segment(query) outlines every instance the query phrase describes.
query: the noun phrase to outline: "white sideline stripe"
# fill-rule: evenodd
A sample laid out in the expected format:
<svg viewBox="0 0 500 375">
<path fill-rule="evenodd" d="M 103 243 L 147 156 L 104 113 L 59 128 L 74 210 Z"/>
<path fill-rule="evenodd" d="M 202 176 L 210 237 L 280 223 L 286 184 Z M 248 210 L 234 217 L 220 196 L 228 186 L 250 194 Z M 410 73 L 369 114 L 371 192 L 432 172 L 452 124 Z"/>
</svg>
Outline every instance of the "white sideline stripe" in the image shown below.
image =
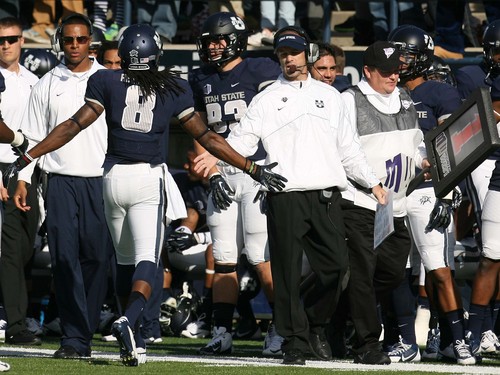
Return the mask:
<svg viewBox="0 0 500 375">
<path fill-rule="evenodd" d="M 355 364 L 349 361 L 343 361 L 339 360 L 331 361 L 323 361 L 307 360 L 305 368 L 313 368 L 351 370 L 371 372 L 382 371 L 400 371 L 404 372 L 411 371 L 427 373 L 480 374 L 500 374 L 500 368 L 491 366 L 465 366 L 453 364 L 437 363 L 396 363 L 389 365 L 382 365 L 378 366 Z M 205 364 L 212 366 L 248 366 L 271 367 L 277 366 L 281 367 L 286 366 L 281 364 L 281 359 L 262 358 L 252 357 L 208 357 L 171 355 L 165 356 L 157 354 L 147 354 L 147 361 L 152 362 L 184 362 Z M 8 364 L 8 357 L 43 357 L 51 358 L 55 350 L 33 348 L 13 347 L 0 347 L 0 357 L 5 358 Z M 115 352 L 107 352 L 93 351 L 91 360 L 96 359 L 103 359 L 119 361 L 119 354 Z M 488 361 L 489 359 L 483 357 L 483 363 Z"/>
</svg>

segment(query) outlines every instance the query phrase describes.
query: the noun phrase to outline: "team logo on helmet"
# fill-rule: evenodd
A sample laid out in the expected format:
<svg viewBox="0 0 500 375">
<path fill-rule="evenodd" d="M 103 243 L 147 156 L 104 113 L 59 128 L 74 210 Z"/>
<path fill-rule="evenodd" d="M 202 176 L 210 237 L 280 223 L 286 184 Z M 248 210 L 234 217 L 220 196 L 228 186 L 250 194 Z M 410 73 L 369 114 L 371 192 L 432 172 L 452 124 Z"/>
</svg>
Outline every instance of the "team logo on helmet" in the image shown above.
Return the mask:
<svg viewBox="0 0 500 375">
<path fill-rule="evenodd" d="M 237 16 L 233 16 L 235 17 L 230 17 L 231 19 L 231 21 L 236 30 L 245 30 L 246 28 L 245 24 L 241 18 Z"/>
</svg>

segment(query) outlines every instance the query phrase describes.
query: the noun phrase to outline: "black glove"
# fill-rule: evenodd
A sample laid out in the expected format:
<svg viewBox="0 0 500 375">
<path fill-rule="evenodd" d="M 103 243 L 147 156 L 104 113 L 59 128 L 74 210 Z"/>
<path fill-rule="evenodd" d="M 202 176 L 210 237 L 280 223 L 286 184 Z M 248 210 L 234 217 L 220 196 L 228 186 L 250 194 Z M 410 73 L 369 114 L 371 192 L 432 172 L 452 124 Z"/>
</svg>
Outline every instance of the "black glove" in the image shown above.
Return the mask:
<svg viewBox="0 0 500 375">
<path fill-rule="evenodd" d="M 266 165 L 260 166 L 252 161 L 249 169 L 245 172 L 251 176 L 254 180 L 258 182 L 272 192 L 281 191 L 285 186 L 285 182 L 289 181 L 284 177 L 271 171 L 278 163 L 276 162 Z"/>
<path fill-rule="evenodd" d="M 167 247 L 170 252 L 174 252 L 183 253 L 181 252 L 188 249 L 193 246 L 198 244 L 198 242 L 194 235 L 194 234 L 181 231 L 176 231 L 171 234 L 167 240 Z"/>
<path fill-rule="evenodd" d="M 209 180 L 210 183 L 211 195 L 214 206 L 222 210 L 226 210 L 232 202 L 230 195 L 234 195 L 234 192 L 229 186 L 219 173 L 216 173 L 211 176 Z"/>
<path fill-rule="evenodd" d="M 425 233 L 428 233 L 434 229 L 438 230 L 438 231 L 443 233 L 444 231 L 449 225 L 451 221 L 452 209 L 452 201 L 448 199 L 440 199 L 438 198 L 432 211 L 429 216 L 429 221 L 425 229 Z"/>
<path fill-rule="evenodd" d="M 21 134 L 23 138 L 23 141 L 21 145 L 15 146 L 11 144 L 14 154 L 18 156 L 25 155 L 23 154 L 27 151 L 29 144 L 29 142 L 27 138 L 23 135 L 21 130 L 20 129 L 16 131 Z"/>
<path fill-rule="evenodd" d="M 451 206 L 452 204 L 452 209 L 455 210 L 459 208 L 462 202 L 462 194 L 459 188 L 454 188 L 453 192 L 452 201 Z"/>
<path fill-rule="evenodd" d="M 262 214 L 267 214 L 267 192 L 260 190 L 259 190 L 254 198 L 253 203 L 259 202 L 260 210 Z"/>
<path fill-rule="evenodd" d="M 20 156 L 19 155 L 18 159 L 9 165 L 7 168 L 3 173 L 3 185 L 7 190 L 11 179 L 15 177 L 19 172 L 21 170 L 29 164 L 30 164 L 32 160 L 25 155 L 24 154 Z"/>
</svg>

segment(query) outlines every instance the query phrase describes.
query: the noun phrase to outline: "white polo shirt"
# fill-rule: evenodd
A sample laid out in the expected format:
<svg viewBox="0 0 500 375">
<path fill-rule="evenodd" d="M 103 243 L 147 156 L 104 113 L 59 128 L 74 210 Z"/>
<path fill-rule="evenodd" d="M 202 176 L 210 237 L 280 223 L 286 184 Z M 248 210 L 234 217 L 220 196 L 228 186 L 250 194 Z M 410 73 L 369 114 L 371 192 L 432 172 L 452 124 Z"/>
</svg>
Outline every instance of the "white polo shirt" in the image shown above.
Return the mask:
<svg viewBox="0 0 500 375">
<path fill-rule="evenodd" d="M 43 76 L 33 89 L 30 99 L 28 109 L 22 121 L 22 129 L 30 142 L 29 150 L 46 137 L 55 127 L 75 114 L 85 102 L 84 99 L 88 78 L 99 69 L 106 69 L 94 59 L 93 64 L 89 71 L 81 73 L 72 73 L 64 64 L 60 64 Z M 81 177 L 91 177 L 102 176 L 103 171 L 102 167 L 107 147 L 107 127 L 105 119 L 105 111 L 91 126 L 84 130 L 64 146 L 43 156 L 38 160 L 38 164 L 41 169 L 48 172 Z M 19 179 L 29 182 L 35 163 L 31 163 L 19 173 Z"/>
<path fill-rule="evenodd" d="M 4 68 L 0 67 L 0 72 L 3 76 L 5 80 L 6 90 L 1 93 L 0 110 L 5 123 L 11 130 L 16 131 L 20 128 L 23 115 L 28 105 L 30 94 L 33 87 L 38 81 L 38 77 L 23 66 L 19 64 L 19 72 L 12 72 Z M 17 157 L 13 152 L 10 144 L 1 143 L 0 146 L 0 163 L 11 163 L 15 161 Z"/>
</svg>

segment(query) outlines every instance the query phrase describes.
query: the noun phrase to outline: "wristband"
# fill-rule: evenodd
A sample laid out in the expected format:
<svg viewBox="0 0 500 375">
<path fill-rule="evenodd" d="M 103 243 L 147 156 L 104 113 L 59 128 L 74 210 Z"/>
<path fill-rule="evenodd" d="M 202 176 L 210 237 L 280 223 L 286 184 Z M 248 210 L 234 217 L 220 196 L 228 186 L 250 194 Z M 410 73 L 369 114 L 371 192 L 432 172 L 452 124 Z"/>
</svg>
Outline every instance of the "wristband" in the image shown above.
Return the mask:
<svg viewBox="0 0 500 375">
<path fill-rule="evenodd" d="M 26 162 L 26 165 L 29 164 L 35 160 L 27 153 L 29 152 L 27 152 L 22 155 L 22 159 Z"/>
<path fill-rule="evenodd" d="M 215 274 L 215 270 L 207 269 L 205 269 L 205 273 L 208 274 L 213 275 L 211 274 Z"/>
<path fill-rule="evenodd" d="M 15 132 L 14 133 L 14 138 L 12 142 L 11 141 L 11 146 L 16 147 L 17 147 L 23 144 L 25 139 L 22 133 L 23 132 L 17 131 Z"/>
</svg>

